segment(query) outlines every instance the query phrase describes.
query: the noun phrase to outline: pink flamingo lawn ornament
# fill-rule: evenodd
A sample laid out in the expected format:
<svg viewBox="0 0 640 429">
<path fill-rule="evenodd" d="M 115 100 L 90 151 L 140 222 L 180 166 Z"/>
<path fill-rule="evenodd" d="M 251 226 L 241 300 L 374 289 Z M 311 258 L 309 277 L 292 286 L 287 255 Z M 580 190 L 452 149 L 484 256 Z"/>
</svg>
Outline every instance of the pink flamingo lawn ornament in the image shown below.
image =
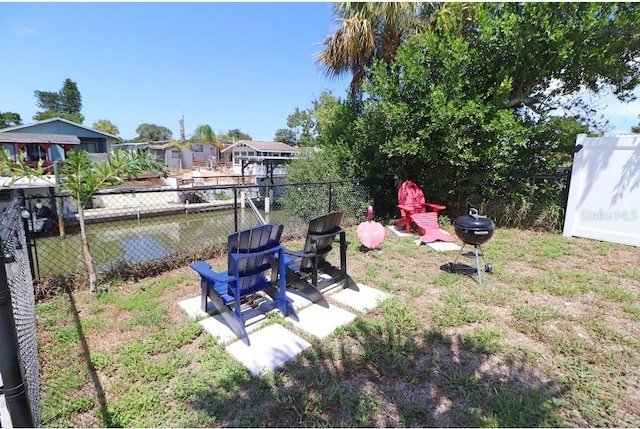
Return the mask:
<svg viewBox="0 0 640 429">
<path fill-rule="evenodd" d="M 373 221 L 374 215 L 373 207 L 369 206 L 367 210 L 367 221 L 360 223 L 357 229 L 356 233 L 359 240 L 365 247 L 371 250 L 377 249 L 383 242 L 385 237 L 385 228 L 379 223 Z"/>
</svg>

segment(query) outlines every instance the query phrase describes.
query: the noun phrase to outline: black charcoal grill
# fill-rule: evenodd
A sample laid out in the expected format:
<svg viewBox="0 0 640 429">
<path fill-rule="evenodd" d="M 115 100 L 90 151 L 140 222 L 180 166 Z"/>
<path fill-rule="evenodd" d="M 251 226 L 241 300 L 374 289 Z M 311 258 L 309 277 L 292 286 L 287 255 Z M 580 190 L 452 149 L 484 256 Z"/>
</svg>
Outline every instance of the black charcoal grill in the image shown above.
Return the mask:
<svg viewBox="0 0 640 429">
<path fill-rule="evenodd" d="M 486 262 L 481 245 L 489 241 L 493 235 L 495 230 L 495 223 L 488 217 L 479 215 L 478 210 L 472 207 L 468 215 L 460 216 L 454 220 L 453 225 L 456 235 L 464 243 L 454 262 L 447 264 L 447 271 L 452 272 L 456 271 L 455 264 L 463 251 L 466 244 L 473 245 L 473 255 L 475 256 L 478 284 L 482 285 L 482 272 L 480 266 L 480 258 L 481 256 L 485 264 L 485 272 L 492 273 L 492 265 Z"/>
</svg>

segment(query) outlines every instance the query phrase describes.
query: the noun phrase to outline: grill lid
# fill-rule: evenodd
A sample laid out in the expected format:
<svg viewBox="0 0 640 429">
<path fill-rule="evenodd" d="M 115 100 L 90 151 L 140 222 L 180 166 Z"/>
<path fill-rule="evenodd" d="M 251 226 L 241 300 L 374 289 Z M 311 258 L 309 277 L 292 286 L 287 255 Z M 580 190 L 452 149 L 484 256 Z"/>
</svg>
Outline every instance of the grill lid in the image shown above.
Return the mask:
<svg viewBox="0 0 640 429">
<path fill-rule="evenodd" d="M 478 210 L 471 207 L 469 215 L 460 216 L 455 219 L 453 224 L 455 228 L 461 228 L 471 230 L 480 230 L 487 231 L 495 229 L 495 225 L 492 219 L 488 218 L 489 217 L 479 215 Z"/>
</svg>

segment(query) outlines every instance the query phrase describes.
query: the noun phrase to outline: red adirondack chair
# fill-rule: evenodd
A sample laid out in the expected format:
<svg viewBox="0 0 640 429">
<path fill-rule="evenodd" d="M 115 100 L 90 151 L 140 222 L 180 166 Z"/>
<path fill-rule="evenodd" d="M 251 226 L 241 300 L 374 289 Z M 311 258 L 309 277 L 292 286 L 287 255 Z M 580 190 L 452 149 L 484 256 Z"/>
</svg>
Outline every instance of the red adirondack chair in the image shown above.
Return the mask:
<svg viewBox="0 0 640 429">
<path fill-rule="evenodd" d="M 398 191 L 398 205 L 401 214 L 401 218 L 396 224 L 397 228 L 405 226 L 407 233 L 411 233 L 412 220 L 411 215 L 418 213 L 424 213 L 428 211 L 427 209 L 436 213 L 436 219 L 439 212 L 447 207 L 445 206 L 426 202 L 423 192 L 417 184 L 409 180 L 405 180 L 401 185 Z"/>
<path fill-rule="evenodd" d="M 422 243 L 431 243 L 438 240 L 446 242 L 455 242 L 455 238 L 441 230 L 439 226 L 436 212 L 427 212 L 423 213 L 416 213 L 411 215 L 413 222 L 416 223 L 421 239 L 420 237 Z"/>
</svg>

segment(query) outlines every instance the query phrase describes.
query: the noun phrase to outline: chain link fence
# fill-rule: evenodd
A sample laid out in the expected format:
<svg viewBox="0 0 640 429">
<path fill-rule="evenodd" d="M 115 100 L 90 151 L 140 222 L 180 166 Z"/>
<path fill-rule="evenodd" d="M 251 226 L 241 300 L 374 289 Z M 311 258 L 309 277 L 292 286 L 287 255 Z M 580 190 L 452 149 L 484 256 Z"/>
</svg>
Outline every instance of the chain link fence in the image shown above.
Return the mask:
<svg viewBox="0 0 640 429">
<path fill-rule="evenodd" d="M 0 268 L 0 369 L 2 384 L 0 395 L 4 395 L 12 427 L 39 427 L 40 422 L 39 367 L 36 331 L 35 302 L 32 273 L 24 227 L 25 223 L 22 216 L 22 199 L 15 199 L 0 217 L 0 234 L 4 263 Z M 0 409 L 0 415 L 5 411 Z"/>
<path fill-rule="evenodd" d="M 266 222 L 285 224 L 285 237 L 303 235 L 310 218 L 336 210 L 346 211 L 345 224 L 352 224 L 362 221 L 363 213 L 370 202 L 368 189 L 362 184 L 352 181 L 284 184 L 265 180 L 255 185 L 233 185 L 193 186 L 188 188 L 110 189 L 95 194 L 89 207 L 84 210 L 87 237 L 97 272 L 106 280 L 115 276 L 142 277 L 186 264 L 193 260 L 209 258 L 226 247 L 227 236 L 233 232 L 258 225 L 261 221 L 245 201 L 250 198 Z M 67 195 L 29 195 L 26 203 L 35 277 L 40 280 L 51 278 L 72 276 L 86 271 L 82 249 L 77 206 Z"/>
</svg>

